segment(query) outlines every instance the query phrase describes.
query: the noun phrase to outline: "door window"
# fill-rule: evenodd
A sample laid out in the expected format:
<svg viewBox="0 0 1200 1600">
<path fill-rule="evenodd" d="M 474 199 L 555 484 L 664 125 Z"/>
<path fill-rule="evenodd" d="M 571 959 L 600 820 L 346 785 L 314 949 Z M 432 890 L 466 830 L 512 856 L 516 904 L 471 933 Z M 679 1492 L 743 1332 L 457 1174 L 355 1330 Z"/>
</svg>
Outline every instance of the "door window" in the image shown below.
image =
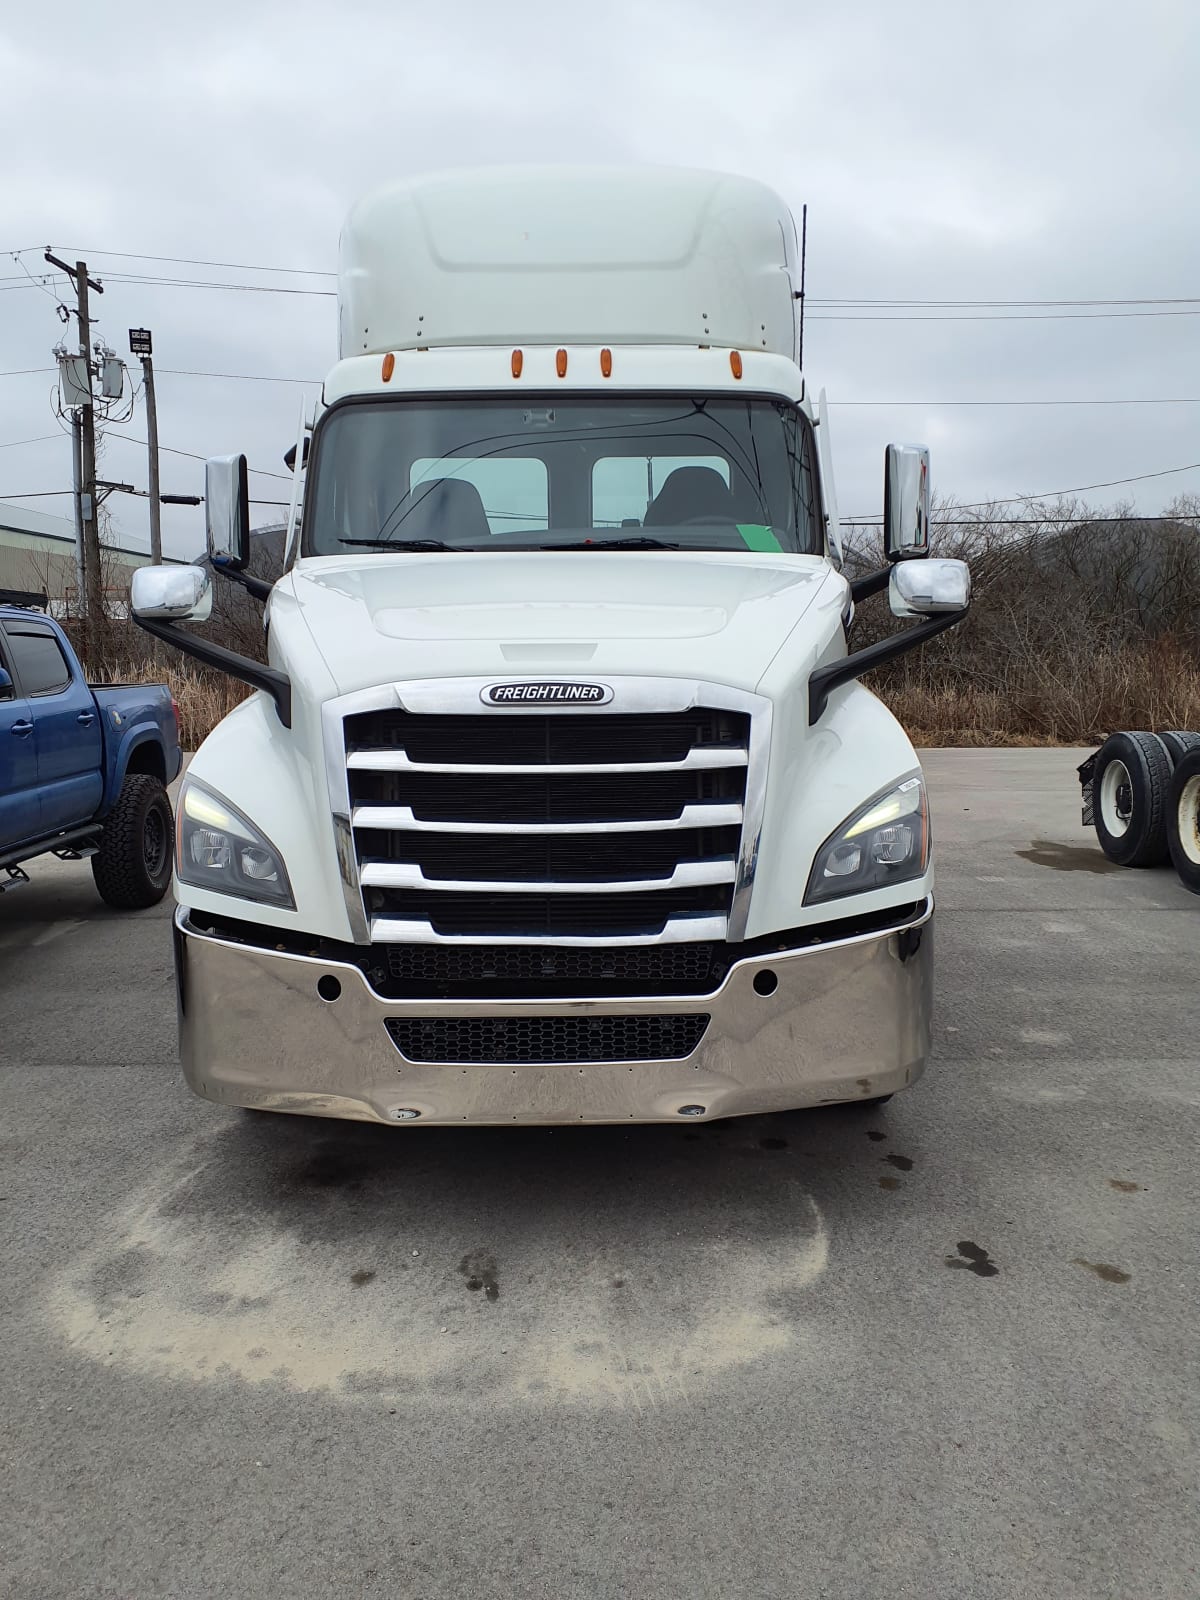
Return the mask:
<svg viewBox="0 0 1200 1600">
<path fill-rule="evenodd" d="M 71 679 L 70 669 L 56 638 L 52 634 L 38 630 L 25 632 L 10 628 L 7 635 L 8 645 L 16 665 L 16 674 L 24 694 L 31 697 L 55 694 L 69 687 Z"/>
</svg>

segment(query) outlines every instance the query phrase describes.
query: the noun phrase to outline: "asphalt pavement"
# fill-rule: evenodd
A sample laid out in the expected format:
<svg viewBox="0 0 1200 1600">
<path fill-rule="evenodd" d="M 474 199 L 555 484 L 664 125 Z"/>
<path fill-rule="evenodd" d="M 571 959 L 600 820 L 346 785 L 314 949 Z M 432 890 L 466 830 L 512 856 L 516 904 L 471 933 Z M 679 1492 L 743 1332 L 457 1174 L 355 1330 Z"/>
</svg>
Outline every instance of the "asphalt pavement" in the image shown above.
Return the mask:
<svg viewBox="0 0 1200 1600">
<path fill-rule="evenodd" d="M 877 1113 L 840 1108 L 685 1128 L 395 1129 L 243 1114 L 191 1098 L 176 1065 L 168 909 L 119 916 L 100 905 L 86 865 L 34 863 L 31 886 L 0 897 L 0 1593 L 9 1597 L 359 1596 L 792 1600 L 920 1596 L 1143 1600 L 1200 1594 L 1197 1194 L 1200 1183 L 1200 904 L 1169 872 L 1112 869 L 1080 823 L 1073 751 L 926 751 L 938 855 L 936 1054 L 925 1079 Z"/>
</svg>

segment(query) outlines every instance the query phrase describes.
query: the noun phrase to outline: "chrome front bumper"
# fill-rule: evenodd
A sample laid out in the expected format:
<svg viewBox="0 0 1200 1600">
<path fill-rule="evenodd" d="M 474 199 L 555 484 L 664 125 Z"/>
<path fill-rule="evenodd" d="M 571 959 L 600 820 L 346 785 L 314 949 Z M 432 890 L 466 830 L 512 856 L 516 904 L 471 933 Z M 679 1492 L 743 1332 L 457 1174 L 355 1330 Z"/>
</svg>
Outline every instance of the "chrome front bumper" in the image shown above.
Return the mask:
<svg viewBox="0 0 1200 1600">
<path fill-rule="evenodd" d="M 322 1116 L 393 1123 L 480 1124 L 704 1120 L 870 1098 L 905 1088 L 919 1076 L 929 1055 L 933 908 L 930 900 L 917 918 L 902 928 L 741 960 L 711 996 L 459 1002 L 387 1000 L 374 993 L 359 967 L 229 942 L 190 927 L 185 909 L 177 910 L 174 929 L 183 1070 L 193 1092 L 221 1103 Z M 385 1028 L 385 1019 L 433 1017 L 570 1017 L 705 1012 L 712 1019 L 692 1055 L 673 1061 L 539 1066 L 439 1065 L 411 1062 L 399 1053 Z M 755 976 L 769 969 L 778 983 L 768 996 L 755 991 Z M 330 1002 L 317 993 L 322 978 L 336 978 L 341 994 Z"/>
</svg>

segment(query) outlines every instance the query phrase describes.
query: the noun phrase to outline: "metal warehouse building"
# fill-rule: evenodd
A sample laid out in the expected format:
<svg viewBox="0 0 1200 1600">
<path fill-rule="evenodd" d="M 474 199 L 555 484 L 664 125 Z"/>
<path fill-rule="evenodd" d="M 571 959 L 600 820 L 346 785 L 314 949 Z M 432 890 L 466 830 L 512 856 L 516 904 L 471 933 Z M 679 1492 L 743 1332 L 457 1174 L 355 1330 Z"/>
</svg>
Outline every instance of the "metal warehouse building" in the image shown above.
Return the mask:
<svg viewBox="0 0 1200 1600">
<path fill-rule="evenodd" d="M 0 502 L 0 590 L 46 594 L 51 611 L 59 616 L 77 612 L 76 599 L 75 524 L 65 519 Z M 114 615 L 120 615 L 127 603 L 132 571 L 149 563 L 149 552 L 116 545 L 104 545 L 102 555 L 104 587 Z"/>
</svg>

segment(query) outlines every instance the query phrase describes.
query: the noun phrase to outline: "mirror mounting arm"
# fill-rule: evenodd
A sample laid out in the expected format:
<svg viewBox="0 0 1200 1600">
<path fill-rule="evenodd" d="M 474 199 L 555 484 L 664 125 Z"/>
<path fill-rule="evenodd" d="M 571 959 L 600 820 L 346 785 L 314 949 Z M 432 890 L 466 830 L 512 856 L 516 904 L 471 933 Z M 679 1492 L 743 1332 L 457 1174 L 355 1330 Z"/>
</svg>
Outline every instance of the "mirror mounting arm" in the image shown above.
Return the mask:
<svg viewBox="0 0 1200 1600">
<path fill-rule="evenodd" d="M 968 608 L 931 617 L 913 627 L 879 641 L 813 672 L 809 681 L 809 723 L 814 726 L 824 713 L 830 693 L 836 688 L 877 667 L 882 666 L 924 643 L 963 620 L 967 614 Z"/>
<path fill-rule="evenodd" d="M 892 566 L 888 564 L 851 581 L 850 586 L 851 598 L 856 605 L 865 599 L 887 588 L 891 579 Z"/>
<path fill-rule="evenodd" d="M 273 589 L 273 585 L 229 564 L 227 556 L 211 556 L 210 561 L 212 569 L 227 579 L 240 585 L 255 599 L 264 602 L 269 599 Z"/>
<path fill-rule="evenodd" d="M 197 660 L 267 693 L 274 702 L 281 725 L 290 729 L 292 725 L 292 686 L 288 675 L 184 630 L 169 622 L 134 616 L 134 621 L 150 634 Z"/>
</svg>

